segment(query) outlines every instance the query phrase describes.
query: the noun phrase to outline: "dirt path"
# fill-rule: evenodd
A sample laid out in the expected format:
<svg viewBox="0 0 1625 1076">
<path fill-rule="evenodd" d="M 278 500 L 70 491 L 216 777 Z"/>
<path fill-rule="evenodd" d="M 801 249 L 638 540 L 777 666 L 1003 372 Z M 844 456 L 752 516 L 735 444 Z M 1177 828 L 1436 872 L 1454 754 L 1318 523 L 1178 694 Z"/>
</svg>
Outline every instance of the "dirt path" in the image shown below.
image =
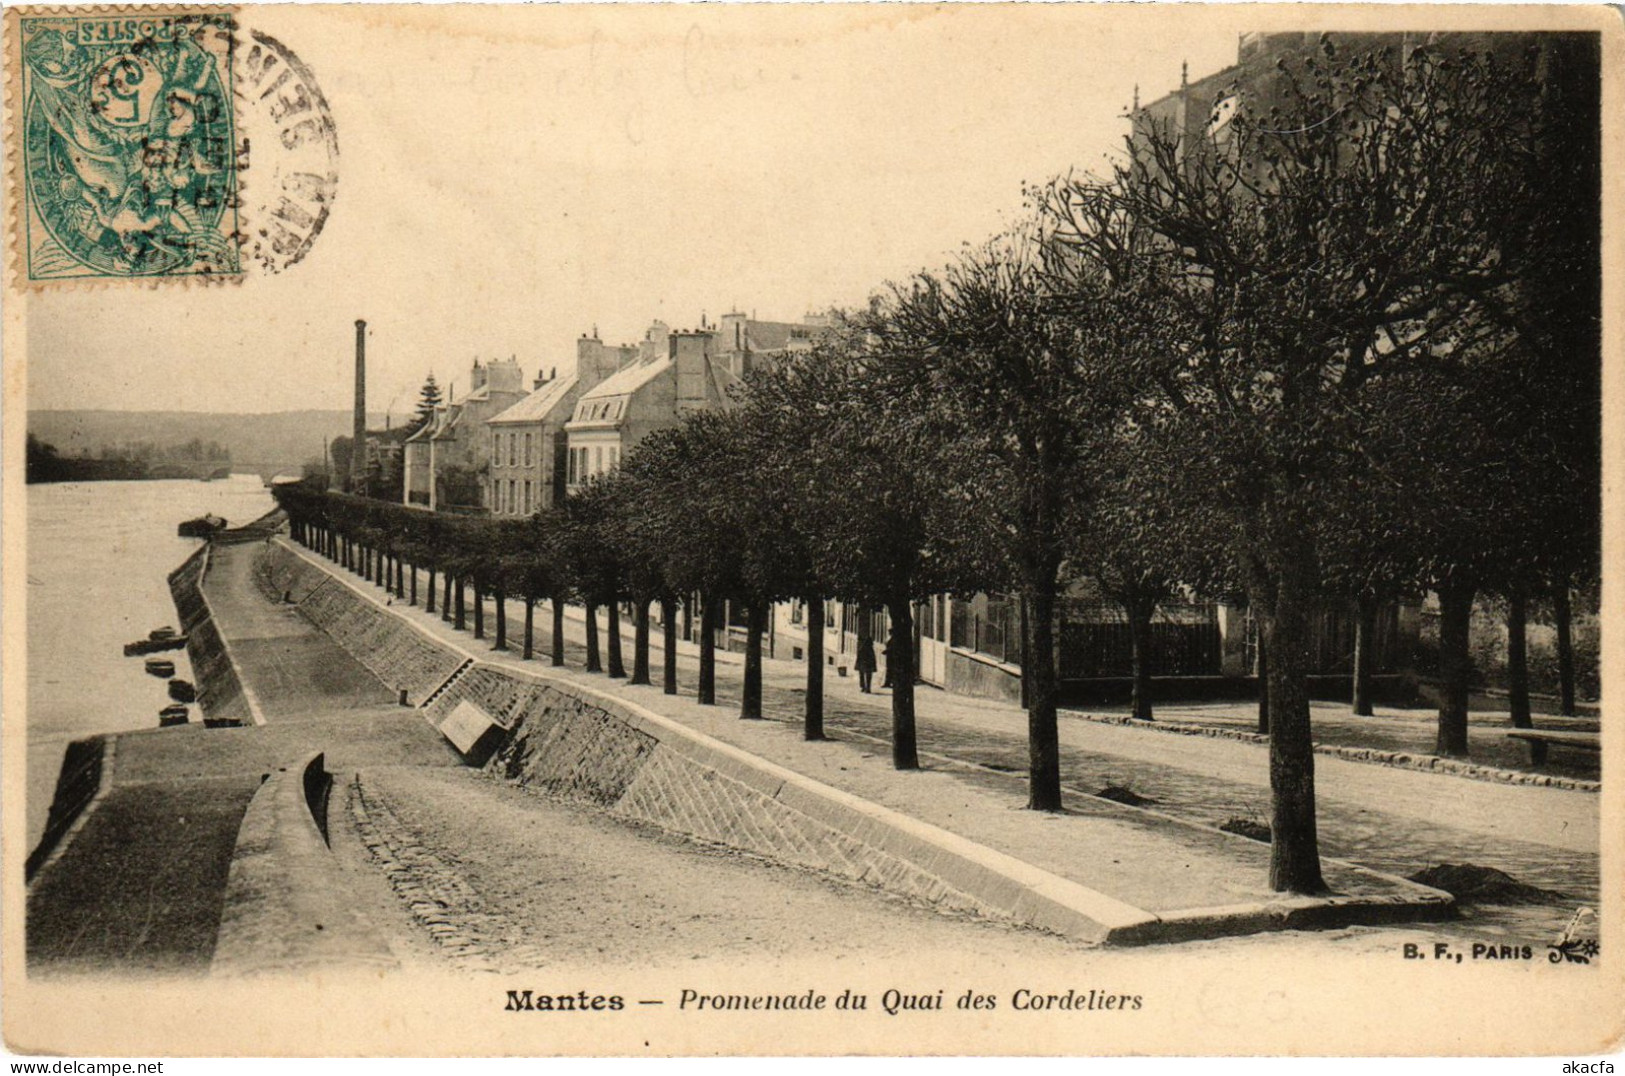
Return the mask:
<svg viewBox="0 0 1625 1076">
<path fill-rule="evenodd" d="M 830 959 L 882 960 L 939 951 L 1000 960 L 1050 958 L 1081 946 L 1046 934 L 942 915 L 863 888 L 772 865 L 741 854 L 706 847 L 541 796 L 472 771 L 386 767 L 363 770 L 359 784 L 362 840 L 423 933 L 435 939 L 440 954 L 466 969 L 514 970 L 569 962 L 644 967 L 731 956 L 760 961 L 815 952 Z"/>
</svg>

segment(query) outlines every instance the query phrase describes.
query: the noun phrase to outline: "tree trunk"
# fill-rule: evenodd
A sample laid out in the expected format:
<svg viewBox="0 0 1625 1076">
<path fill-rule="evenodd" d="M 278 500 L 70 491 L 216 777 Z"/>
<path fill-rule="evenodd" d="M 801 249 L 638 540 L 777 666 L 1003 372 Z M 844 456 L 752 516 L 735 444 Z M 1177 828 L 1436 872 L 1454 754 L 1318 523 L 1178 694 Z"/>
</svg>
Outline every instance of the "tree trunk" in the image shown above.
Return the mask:
<svg viewBox="0 0 1625 1076">
<path fill-rule="evenodd" d="M 1129 619 L 1132 659 L 1131 717 L 1135 719 L 1149 721 L 1153 719 L 1150 670 L 1151 618 L 1156 603 L 1136 598 L 1125 604 Z"/>
<path fill-rule="evenodd" d="M 825 739 L 823 724 L 824 632 L 824 603 L 818 595 L 810 595 L 806 600 L 806 618 L 808 638 L 804 730 L 804 739 L 814 742 Z"/>
<path fill-rule="evenodd" d="M 432 614 L 436 611 L 437 568 L 431 564 L 428 570 L 425 611 Z"/>
<path fill-rule="evenodd" d="M 706 595 L 702 600 L 700 635 L 700 658 L 697 697 L 699 703 L 708 705 L 715 704 L 715 644 L 716 626 L 719 602 Z"/>
<path fill-rule="evenodd" d="M 1376 636 L 1378 605 L 1377 596 L 1372 591 L 1362 591 L 1357 601 L 1351 694 L 1352 713 L 1357 716 L 1373 716 L 1372 680 L 1376 659 Z"/>
<path fill-rule="evenodd" d="M 404 599 L 406 596 L 405 573 L 404 564 L 400 557 L 395 557 L 395 566 L 396 596 Z M 414 604 L 415 602 L 415 577 L 414 579 Z"/>
<path fill-rule="evenodd" d="M 1560 713 L 1564 716 L 1576 716 L 1575 665 L 1572 632 L 1572 605 L 1566 580 L 1553 593 L 1559 677 Z"/>
<path fill-rule="evenodd" d="M 1029 810 L 1060 811 L 1063 807 L 1059 761 L 1057 702 L 1058 689 L 1053 630 L 1055 594 L 1054 572 L 1048 581 L 1032 588 L 1030 596 L 1031 614 L 1027 619 L 1028 638 L 1023 640 L 1023 677 L 1028 686 L 1029 772 Z"/>
<path fill-rule="evenodd" d="M 453 589 L 456 582 L 454 574 L 448 569 L 444 574 L 444 580 L 442 600 L 442 621 L 448 621 L 452 619 L 453 607 Z"/>
<path fill-rule="evenodd" d="M 493 650 L 507 650 L 507 624 L 505 594 L 503 588 L 499 586 L 494 591 L 495 638 Z"/>
<path fill-rule="evenodd" d="M 536 600 L 536 595 L 527 592 L 524 599 L 524 632 L 522 654 L 523 660 L 532 660 L 534 653 L 534 608 Z"/>
<path fill-rule="evenodd" d="M 650 601 L 646 598 L 639 598 L 634 605 L 634 659 L 632 675 L 629 682 L 633 684 L 650 685 L 649 639 Z"/>
<path fill-rule="evenodd" d="M 1278 582 L 1272 609 L 1255 600 L 1254 606 L 1265 613 L 1262 619 L 1263 650 L 1267 655 L 1266 669 L 1270 724 L 1269 759 L 1272 798 L 1270 886 L 1273 890 L 1311 894 L 1325 891 L 1318 850 L 1312 733 L 1307 685 L 1309 604 L 1289 578 Z"/>
<path fill-rule="evenodd" d="M 894 769 L 902 770 L 919 769 L 914 692 L 914 676 L 912 606 L 910 599 L 904 595 L 893 599 L 887 606 L 891 619 L 890 645 L 887 664 L 888 674 L 892 682 L 893 754 Z"/>
<path fill-rule="evenodd" d="M 1257 730 L 1260 735 L 1268 735 L 1271 729 L 1268 678 L 1268 651 L 1261 616 L 1255 620 L 1257 635 L 1256 676 L 1258 697 Z"/>
<path fill-rule="evenodd" d="M 1475 588 L 1470 584 L 1455 583 L 1441 586 L 1438 592 L 1440 607 L 1439 654 L 1440 696 L 1436 753 L 1448 757 L 1468 757 L 1468 698 L 1471 677 L 1470 626 Z"/>
<path fill-rule="evenodd" d="M 416 563 L 412 563 L 409 567 L 410 593 L 410 599 L 409 604 L 415 607 L 418 603 L 418 593 L 419 589 L 418 572 L 418 567 Z"/>
<path fill-rule="evenodd" d="M 1511 722 L 1514 728 L 1528 729 L 1533 727 L 1529 693 L 1527 658 L 1527 598 L 1521 588 L 1515 588 L 1508 598 L 1507 633 L 1507 658 L 1509 707 Z"/>
<path fill-rule="evenodd" d="M 460 631 L 465 629 L 466 621 L 466 581 L 459 576 L 455 582 L 455 605 L 453 622 L 455 629 Z"/>
<path fill-rule="evenodd" d="M 554 667 L 562 667 L 565 663 L 565 642 L 564 635 L 565 613 L 565 600 L 561 597 L 556 595 L 550 601 L 551 613 L 550 663 Z"/>
<path fill-rule="evenodd" d="M 602 666 L 597 625 L 596 605 L 589 601 L 585 603 L 584 621 L 585 621 L 587 655 L 586 660 L 586 670 L 590 672 L 603 672 Z"/>
<path fill-rule="evenodd" d="M 618 598 L 613 595 L 607 603 L 608 676 L 615 678 L 627 678 L 623 660 L 623 651 L 620 627 L 619 604 Z"/>
<path fill-rule="evenodd" d="M 677 629 L 678 603 L 669 596 L 661 600 L 663 631 L 663 693 L 674 696 L 678 691 L 676 671 L 677 660 Z"/>
<path fill-rule="evenodd" d="M 473 637 L 477 640 L 483 640 L 485 636 L 484 603 L 484 595 L 480 586 L 476 581 L 472 589 L 473 617 L 474 628 Z"/>
<path fill-rule="evenodd" d="M 768 605 L 763 601 L 757 598 L 749 605 L 747 613 L 747 646 L 745 656 L 740 715 L 742 719 L 758 719 L 762 718 L 762 650 L 766 627 Z"/>
</svg>

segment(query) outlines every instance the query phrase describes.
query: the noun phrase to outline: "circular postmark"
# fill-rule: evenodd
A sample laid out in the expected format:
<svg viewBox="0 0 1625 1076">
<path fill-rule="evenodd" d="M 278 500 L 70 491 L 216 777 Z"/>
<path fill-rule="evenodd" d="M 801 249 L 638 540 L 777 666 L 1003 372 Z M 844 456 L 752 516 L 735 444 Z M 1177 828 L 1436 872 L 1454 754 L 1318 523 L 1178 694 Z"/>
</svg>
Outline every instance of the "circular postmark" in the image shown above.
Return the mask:
<svg viewBox="0 0 1625 1076">
<path fill-rule="evenodd" d="M 236 98 L 242 137 L 237 164 L 242 180 L 241 254 L 247 262 L 268 273 L 280 273 L 306 256 L 326 222 L 338 183 L 338 140 L 330 109 L 310 69 L 293 52 L 268 34 L 255 30 L 238 43 Z"/>
<path fill-rule="evenodd" d="M 31 280 L 137 277 L 234 275 L 240 270 L 236 236 L 234 131 L 228 68 L 231 45 L 229 18 L 220 14 L 156 14 L 137 17 L 67 14 L 21 20 L 25 96 L 22 155 L 26 179 L 28 272 Z"/>
</svg>

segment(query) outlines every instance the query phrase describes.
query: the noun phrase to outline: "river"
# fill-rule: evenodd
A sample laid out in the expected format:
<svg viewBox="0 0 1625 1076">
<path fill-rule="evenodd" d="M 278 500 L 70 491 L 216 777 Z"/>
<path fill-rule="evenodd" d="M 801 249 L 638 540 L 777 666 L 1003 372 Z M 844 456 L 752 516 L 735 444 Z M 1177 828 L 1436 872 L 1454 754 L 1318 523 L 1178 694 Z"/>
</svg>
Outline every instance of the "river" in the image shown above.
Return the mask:
<svg viewBox="0 0 1625 1076">
<path fill-rule="evenodd" d="M 169 702 L 165 681 L 144 673 L 142 657 L 123 657 L 122 646 L 165 624 L 180 627 L 165 578 L 202 543 L 176 536 L 179 522 L 208 513 L 224 517 L 235 527 L 269 512 L 274 503 L 257 475 L 238 475 L 208 483 L 193 480 L 51 483 L 28 486 L 27 555 L 27 846 L 32 849 L 41 834 L 66 743 L 90 734 L 157 727 L 158 711 Z M 175 661 L 177 677 L 194 680 L 184 649 L 163 654 Z"/>
</svg>

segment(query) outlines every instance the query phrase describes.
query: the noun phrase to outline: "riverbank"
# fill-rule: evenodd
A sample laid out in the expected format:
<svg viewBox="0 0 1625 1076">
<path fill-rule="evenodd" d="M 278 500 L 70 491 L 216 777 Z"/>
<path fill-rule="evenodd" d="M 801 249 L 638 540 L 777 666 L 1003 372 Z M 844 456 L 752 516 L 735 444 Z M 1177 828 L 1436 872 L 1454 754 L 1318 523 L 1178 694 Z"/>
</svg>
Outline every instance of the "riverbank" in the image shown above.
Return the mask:
<svg viewBox="0 0 1625 1076">
<path fill-rule="evenodd" d="M 242 476 L 219 482 L 167 481 L 40 484 L 27 487 L 26 620 L 19 605 L 19 631 L 26 624 L 26 668 L 6 669 L 26 678 L 26 707 L 12 718 L 27 722 L 26 843 L 31 850 L 40 840 L 67 744 L 81 737 L 157 727 L 159 710 L 171 702 L 164 680 L 145 674 L 141 657 L 125 657 L 122 646 L 164 625 L 180 626 L 166 578 L 203 544 L 176 535 L 180 521 L 210 512 L 236 523 L 260 517 L 275 505 L 258 477 Z M 176 678 L 199 681 L 185 650 L 164 654 L 176 663 Z"/>
<path fill-rule="evenodd" d="M 259 776 L 321 750 L 333 775 L 331 855 L 393 951 L 457 966 L 515 967 L 547 957 L 548 926 L 526 927 L 524 888 L 537 880 L 532 833 L 579 822 L 566 809 L 641 829 L 691 856 L 713 849 L 844 885 L 858 902 L 889 892 L 907 910 L 891 929 L 955 939 L 954 945 L 1028 945 L 1015 934 L 960 934 L 916 913 L 937 906 L 963 921 L 1040 926 L 1078 940 L 1143 942 L 1440 913 L 1447 902 L 1436 892 L 1357 865 L 1327 860 L 1336 899 L 1284 899 L 1263 887 L 1268 848 L 1191 819 L 1180 795 L 1247 779 L 1257 746 L 1190 736 L 1173 752 L 1165 735 L 1069 721 L 1063 733 L 1070 811 L 1058 817 L 1019 811 L 1018 776 L 992 763 L 1005 752 L 1007 709 L 927 693 L 921 713 L 925 771 L 896 772 L 867 726 L 887 700 L 830 686 L 831 743 L 808 744 L 796 734 L 793 663 L 769 662 L 769 721 L 739 721 L 734 711 L 500 653 L 280 538 L 221 545 L 204 587 L 246 692 L 259 695 L 265 725 L 235 729 L 163 730 L 116 737 L 109 793 L 30 894 L 30 947 L 55 971 L 111 966 L 202 973 L 225 909 L 217 881 L 234 853 L 224 838 L 242 818 Z M 1344 839 L 1344 800 L 1362 803 L 1359 825 L 1379 840 L 1400 819 L 1370 810 L 1375 802 L 1436 804 L 1441 793 L 1489 811 L 1504 796 L 1576 797 L 1594 810 L 1595 797 L 1549 789 L 1504 789 L 1453 778 L 1344 763 L 1328 770 L 1327 844 Z M 1081 791 L 1076 767 L 1091 758 L 1136 774 L 1127 783 L 1161 801 L 1149 811 Z M 606 939 L 603 959 L 667 960 L 700 936 L 678 926 L 660 944 Z M 628 871 L 661 891 L 688 868 L 649 849 L 650 863 L 623 855 Z M 1207 775 L 1166 789 L 1135 756 L 1145 750 Z M 1079 757 L 1070 743 L 1087 729 L 1108 754 Z M 612 912 L 636 923 L 635 898 L 620 894 Z M 192 809 L 195 788 L 208 788 L 214 813 Z M 1353 927 L 1362 944 L 1388 945 L 1381 931 Z M 1400 824 L 1406 843 L 1418 838 L 1421 815 Z M 99 899 L 93 892 L 103 863 L 115 868 Z M 1507 846 L 1544 839 L 1526 824 Z M 1418 847 L 1461 845 L 1456 831 Z M 130 889 L 161 896 L 160 902 L 129 901 Z M 1584 841 L 1584 824 L 1565 828 L 1565 840 Z M 598 910 L 577 906 L 587 934 Z M 794 885 L 772 873 L 750 884 Z M 191 875 L 177 885 L 171 872 L 180 862 Z M 731 665 L 722 698 L 737 687 Z M 34 944 L 36 925 L 54 935 Z"/>
</svg>

